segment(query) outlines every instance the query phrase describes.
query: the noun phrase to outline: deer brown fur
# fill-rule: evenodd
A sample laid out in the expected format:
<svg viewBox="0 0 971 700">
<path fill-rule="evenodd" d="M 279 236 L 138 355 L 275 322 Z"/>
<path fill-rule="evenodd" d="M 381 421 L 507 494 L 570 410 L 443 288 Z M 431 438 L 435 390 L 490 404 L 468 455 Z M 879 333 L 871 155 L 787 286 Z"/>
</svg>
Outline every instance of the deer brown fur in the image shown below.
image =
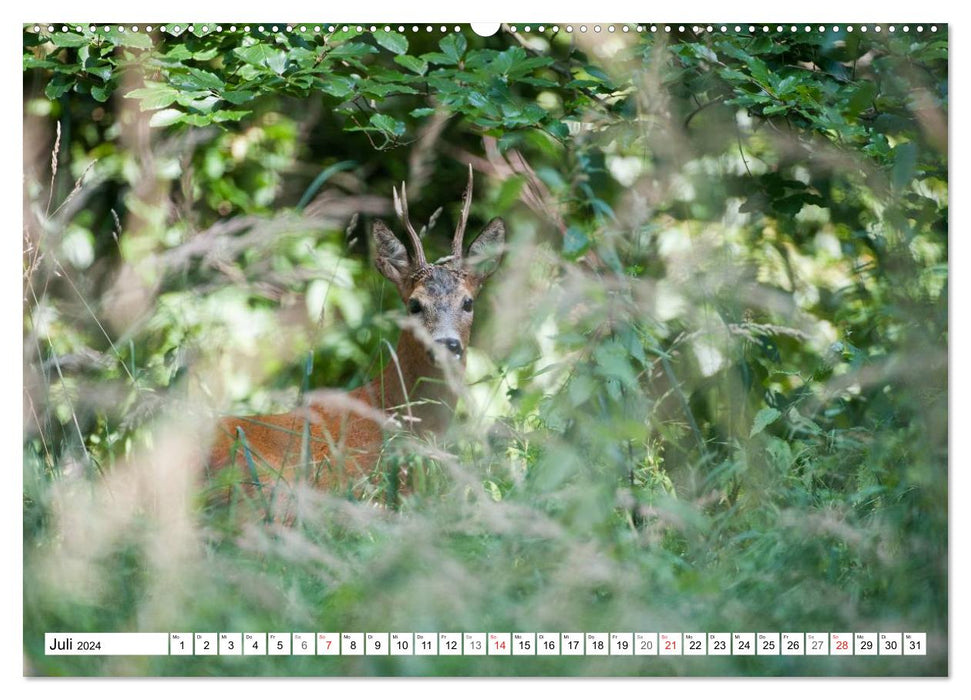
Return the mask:
<svg viewBox="0 0 971 700">
<path fill-rule="evenodd" d="M 394 357 L 378 377 L 352 392 L 310 392 L 306 406 L 290 413 L 222 418 L 208 461 L 214 477 L 233 466 L 232 477 L 218 481 L 224 485 L 240 484 L 250 490 L 284 482 L 291 485 L 300 477 L 321 488 L 348 488 L 370 478 L 380 457 L 384 430 L 393 415 L 419 432 L 439 432 L 447 425 L 456 403 L 455 381 L 464 371 L 473 317 L 472 305 L 484 281 L 497 267 L 505 235 L 504 222 L 497 218 L 489 222 L 464 255 L 462 241 L 472 194 L 471 166 L 461 216 L 452 241 L 452 254 L 434 265 L 427 262 L 420 238 L 409 220 L 406 189 L 394 192 L 395 208 L 412 244 L 410 253 L 383 221 L 373 222 L 372 235 L 376 268 L 396 287 L 407 311 Z"/>
</svg>

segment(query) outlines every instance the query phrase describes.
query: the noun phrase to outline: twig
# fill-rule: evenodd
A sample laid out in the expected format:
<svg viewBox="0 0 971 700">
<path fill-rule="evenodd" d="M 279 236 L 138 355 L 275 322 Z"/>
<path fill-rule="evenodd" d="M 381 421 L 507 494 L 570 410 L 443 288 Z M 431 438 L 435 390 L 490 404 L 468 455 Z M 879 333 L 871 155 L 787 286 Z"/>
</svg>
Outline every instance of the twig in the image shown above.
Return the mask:
<svg viewBox="0 0 971 700">
<path fill-rule="evenodd" d="M 736 120 L 735 124 L 738 148 L 744 166 L 749 176 L 749 177 L 753 177 L 744 154 L 741 137 L 741 131 Z"/>
</svg>

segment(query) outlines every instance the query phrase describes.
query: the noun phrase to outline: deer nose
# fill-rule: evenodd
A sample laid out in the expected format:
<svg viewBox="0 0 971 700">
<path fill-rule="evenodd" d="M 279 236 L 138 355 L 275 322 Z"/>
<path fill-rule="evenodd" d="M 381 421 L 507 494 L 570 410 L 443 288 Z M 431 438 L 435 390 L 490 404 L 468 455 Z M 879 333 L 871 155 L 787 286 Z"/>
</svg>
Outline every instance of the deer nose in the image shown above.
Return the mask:
<svg viewBox="0 0 971 700">
<path fill-rule="evenodd" d="M 461 357 L 463 353 L 463 348 L 461 342 L 455 338 L 442 338 L 435 341 L 444 345 L 449 352 L 458 357 Z"/>
</svg>

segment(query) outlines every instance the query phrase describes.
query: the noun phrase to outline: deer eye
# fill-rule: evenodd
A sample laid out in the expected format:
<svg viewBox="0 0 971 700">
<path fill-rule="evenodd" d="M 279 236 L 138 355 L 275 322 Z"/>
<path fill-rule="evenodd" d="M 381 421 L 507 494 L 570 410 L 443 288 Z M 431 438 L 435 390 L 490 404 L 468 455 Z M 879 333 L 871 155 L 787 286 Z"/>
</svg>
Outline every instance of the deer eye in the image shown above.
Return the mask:
<svg viewBox="0 0 971 700">
<path fill-rule="evenodd" d="M 416 314 L 421 313 L 422 309 L 422 305 L 417 299 L 413 298 L 409 300 L 408 309 L 411 314 Z"/>
<path fill-rule="evenodd" d="M 463 302 L 462 307 L 463 311 L 467 312 L 471 312 L 473 308 L 473 300 L 467 297 Z"/>
</svg>

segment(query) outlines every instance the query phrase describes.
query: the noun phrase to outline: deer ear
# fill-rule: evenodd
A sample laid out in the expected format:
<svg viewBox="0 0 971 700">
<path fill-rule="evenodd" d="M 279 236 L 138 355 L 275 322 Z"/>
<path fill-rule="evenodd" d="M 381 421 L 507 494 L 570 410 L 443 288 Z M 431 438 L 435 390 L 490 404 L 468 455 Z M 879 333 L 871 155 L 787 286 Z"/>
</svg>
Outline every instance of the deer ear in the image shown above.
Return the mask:
<svg viewBox="0 0 971 700">
<path fill-rule="evenodd" d="M 372 225 L 372 235 L 375 246 L 375 264 L 379 272 L 401 290 L 411 271 L 411 264 L 405 247 L 383 221 L 377 220 Z"/>
<path fill-rule="evenodd" d="M 471 244 L 465 257 L 465 265 L 475 279 L 477 285 L 481 285 L 498 267 L 501 260 L 505 238 L 505 226 L 502 218 L 493 218 Z"/>
</svg>

